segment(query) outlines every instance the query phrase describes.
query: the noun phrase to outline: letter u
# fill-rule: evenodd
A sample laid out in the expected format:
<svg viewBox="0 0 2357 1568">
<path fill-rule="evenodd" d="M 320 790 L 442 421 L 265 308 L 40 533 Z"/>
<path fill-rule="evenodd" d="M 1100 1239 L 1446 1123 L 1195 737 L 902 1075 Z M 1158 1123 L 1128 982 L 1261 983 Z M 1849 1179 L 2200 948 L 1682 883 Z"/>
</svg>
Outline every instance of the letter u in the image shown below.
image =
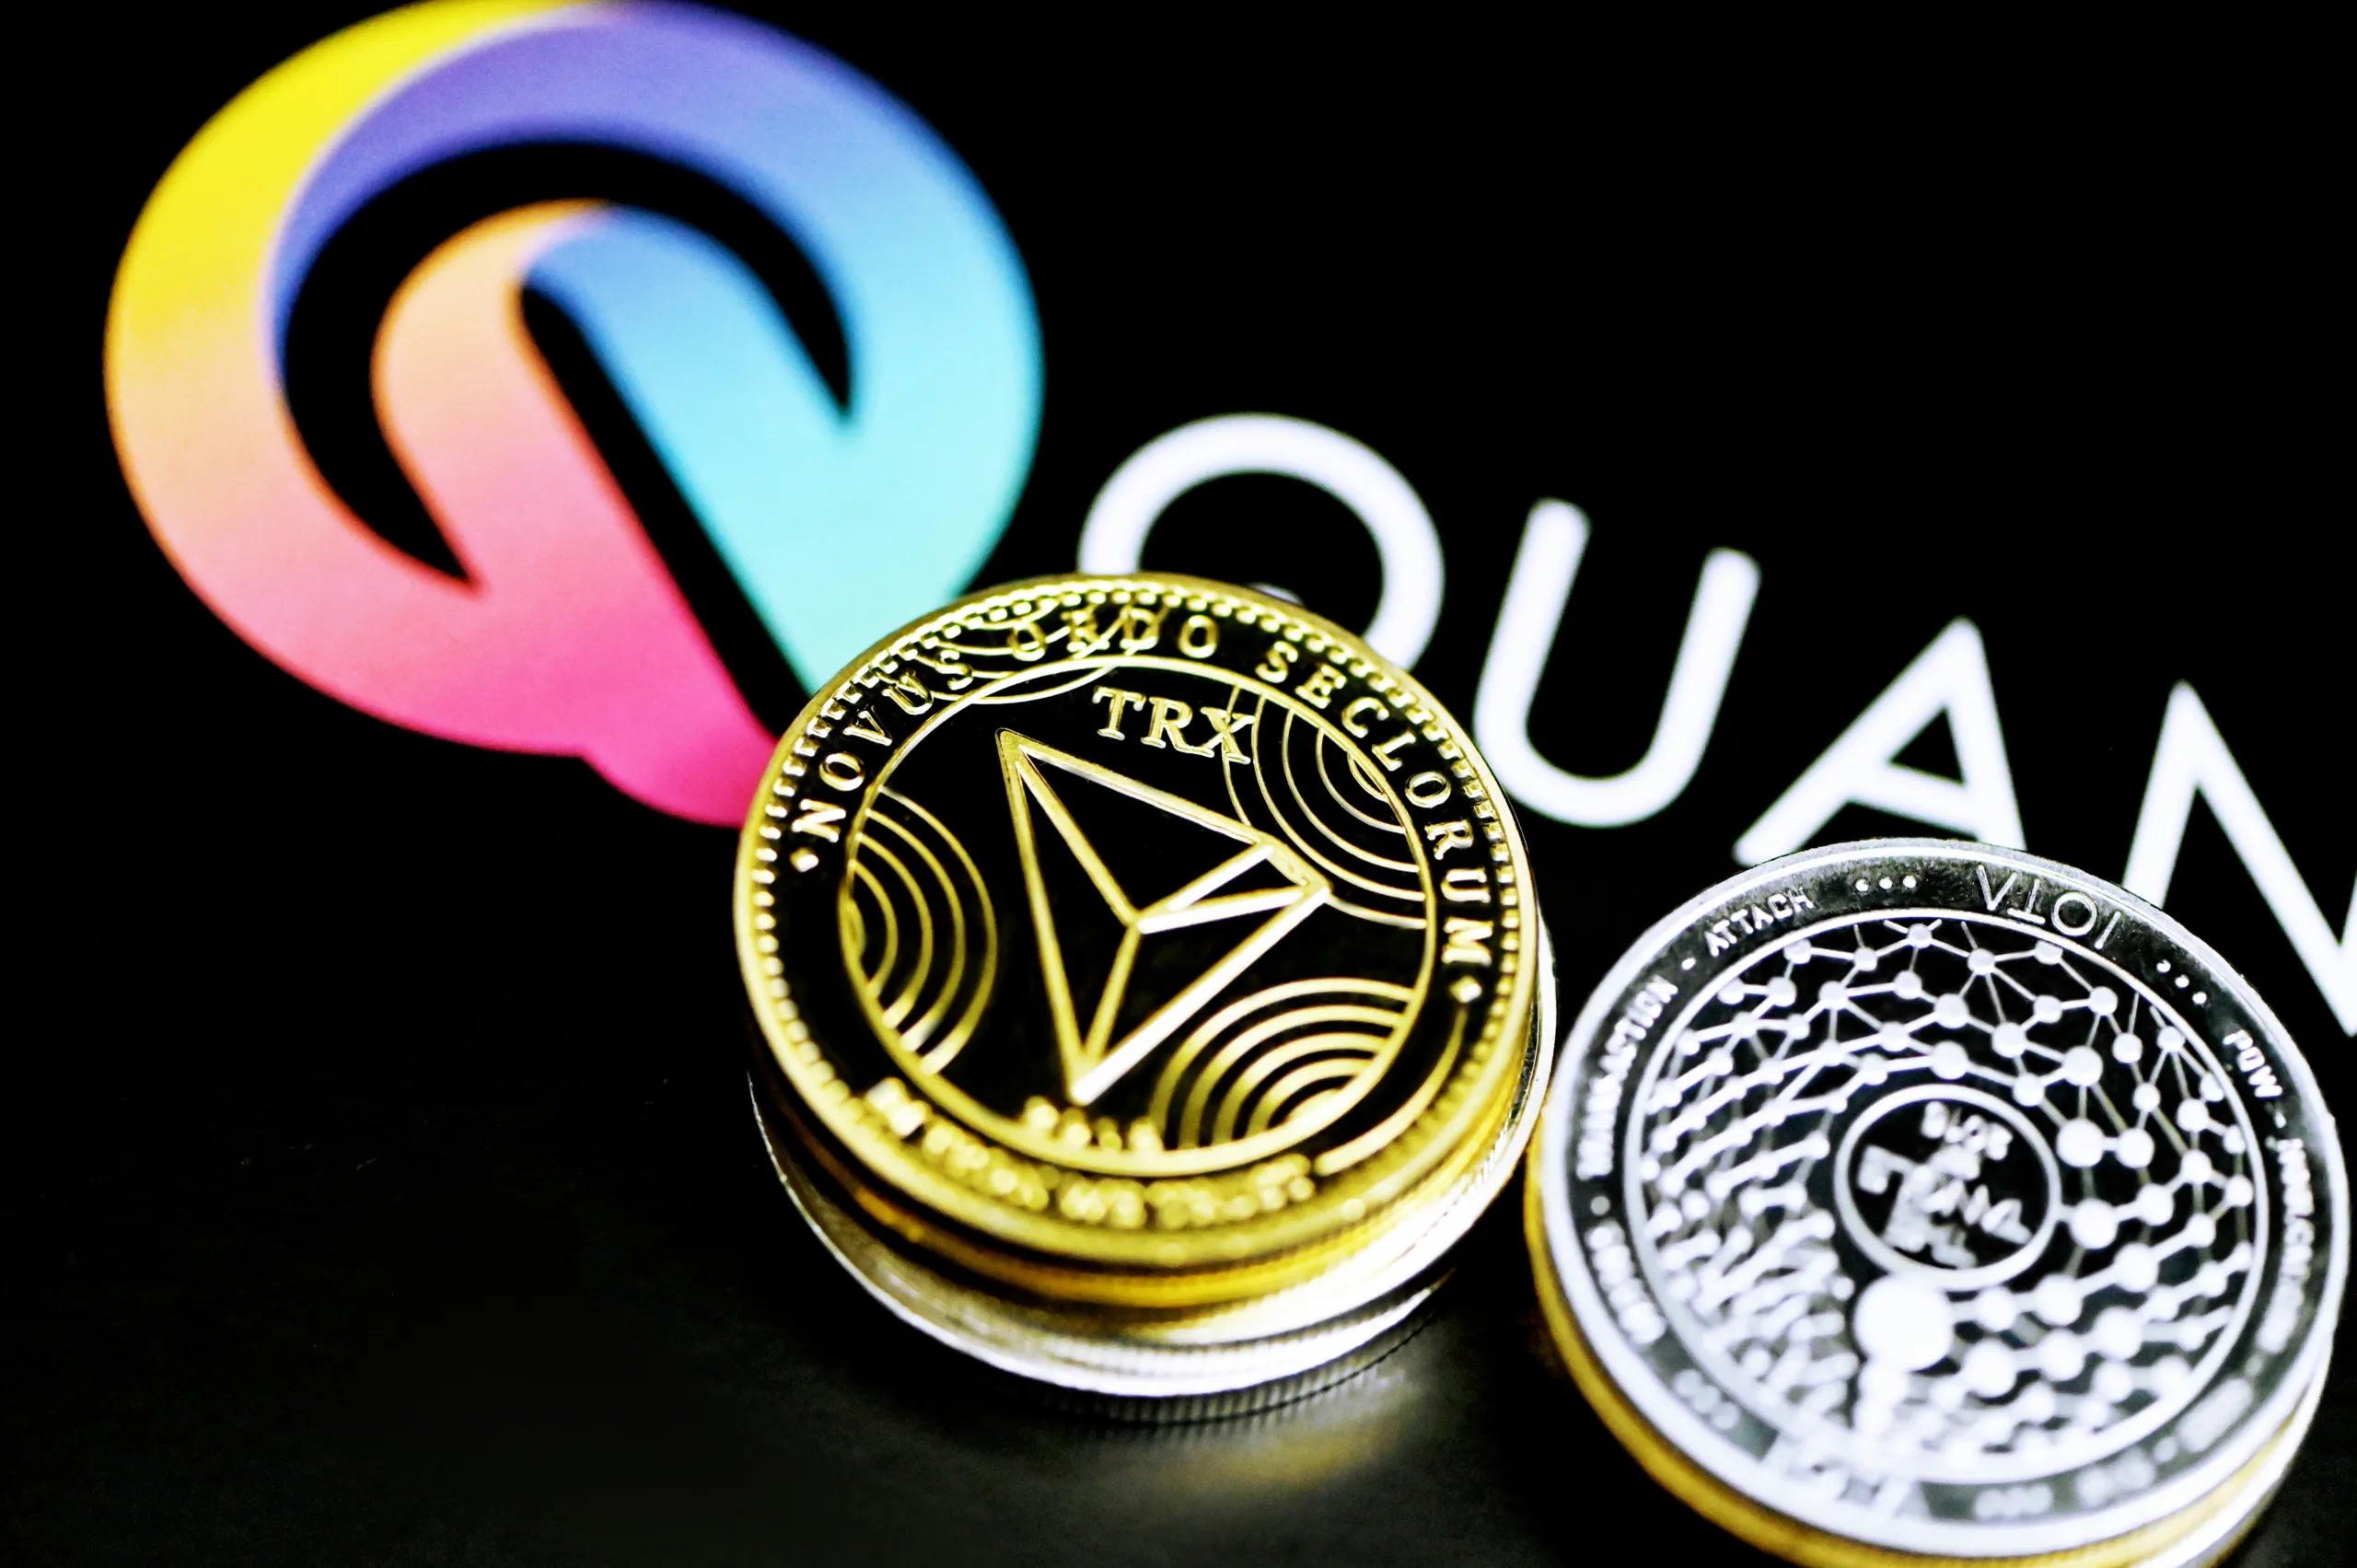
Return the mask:
<svg viewBox="0 0 2357 1568">
<path fill-rule="evenodd" d="M 1713 549 L 1704 563 L 1655 735 L 1643 757 L 1628 772 L 1602 778 L 1574 775 L 1545 761 L 1529 740 L 1528 724 L 1535 691 L 1561 622 L 1587 539 L 1588 522 L 1579 509 L 1561 501 L 1541 501 L 1530 514 L 1477 691 L 1474 720 L 1476 737 L 1506 789 L 1532 808 L 1562 821 L 1587 827 L 1612 827 L 1641 821 L 1668 806 L 1691 780 L 1707 744 L 1759 587 L 1759 568 L 1748 556 L 1732 550 Z"/>
</svg>

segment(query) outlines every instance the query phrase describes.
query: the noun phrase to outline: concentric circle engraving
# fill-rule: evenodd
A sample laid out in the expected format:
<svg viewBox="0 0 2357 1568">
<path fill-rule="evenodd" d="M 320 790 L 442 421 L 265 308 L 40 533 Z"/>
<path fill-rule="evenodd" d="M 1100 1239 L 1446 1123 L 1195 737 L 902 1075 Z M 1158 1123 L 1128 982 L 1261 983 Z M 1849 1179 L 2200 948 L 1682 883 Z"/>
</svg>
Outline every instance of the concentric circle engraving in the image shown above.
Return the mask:
<svg viewBox="0 0 2357 1568">
<path fill-rule="evenodd" d="M 782 739 L 740 844 L 736 903 L 740 959 L 786 1111 L 880 1222 L 971 1271 L 1045 1297 L 1160 1309 L 1237 1300 L 1298 1283 L 1456 1189 L 1508 1127 L 1530 1046 L 1535 925 L 1520 839 L 1467 737 L 1421 688 L 1348 633 L 1280 601 L 1191 578 L 1045 579 L 975 596 L 902 629 L 821 691 Z"/>
<path fill-rule="evenodd" d="M 2340 1151 L 2303 1062 L 2258 998 L 2178 925 L 2117 889 L 2033 857 L 1973 846 L 1896 841 L 1795 856 L 1722 886 L 1661 925 L 1609 977 L 1573 1031 L 1536 1163 L 1549 1263 L 1596 1358 L 1651 1426 L 1740 1493 L 1826 1530 L 1906 1550 L 1966 1554 L 2046 1551 L 2136 1529 L 2196 1498 L 2282 1425 L 2325 1353 L 2347 1250 Z"/>
<path fill-rule="evenodd" d="M 2019 1272 L 2041 1254 L 2063 1209 L 2060 1177 L 2048 1140 L 2021 1109 L 1984 1092 L 1958 1085 L 1920 1085 L 1882 1097 L 1853 1119 L 1835 1155 L 1833 1192 L 1848 1241 L 1892 1273 L 1928 1272 L 1944 1291 L 1997 1283 Z"/>
<path fill-rule="evenodd" d="M 1346 733 L 1297 697 L 1180 659 L 1143 658 L 1121 665 L 1018 671 L 974 691 L 978 721 L 928 725 L 878 760 L 868 802 L 851 830 L 839 898 L 842 947 L 877 1037 L 912 1083 L 979 1132 L 1028 1157 L 1126 1177 L 1182 1176 L 1277 1156 L 1342 1117 L 1384 1079 L 1420 1014 L 1435 964 L 1434 870 L 1412 843 L 1409 805 Z M 1014 1012 L 1057 1045 L 1061 1081 L 1028 1081 L 999 1062 L 956 1063 L 979 1027 Z M 1002 947 L 1037 976 L 992 1006 Z"/>
</svg>

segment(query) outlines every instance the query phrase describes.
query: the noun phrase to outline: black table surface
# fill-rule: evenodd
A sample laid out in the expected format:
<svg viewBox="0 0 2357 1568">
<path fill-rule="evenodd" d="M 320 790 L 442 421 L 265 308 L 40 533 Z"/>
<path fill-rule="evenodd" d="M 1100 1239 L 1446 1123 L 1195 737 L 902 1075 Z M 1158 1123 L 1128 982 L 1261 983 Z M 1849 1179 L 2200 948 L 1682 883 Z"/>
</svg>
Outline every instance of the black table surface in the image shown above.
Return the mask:
<svg viewBox="0 0 2357 1568">
<path fill-rule="evenodd" d="M 21 178 L 43 233 L 20 322 L 19 545 L 17 1024 L 1 1102 L 7 1255 L 0 1542 L 15 1562 L 1550 1562 L 1765 1561 L 1676 1504 L 1605 1433 L 1554 1360 L 1532 1294 L 1515 1185 L 1471 1237 L 1430 1326 L 1378 1367 L 1306 1403 L 1248 1421 L 1156 1429 L 1066 1413 L 935 1347 L 876 1308 L 800 1225 L 768 1167 L 745 1100 L 746 1040 L 726 912 L 732 834 L 657 815 L 570 761 L 475 750 L 367 718 L 263 660 L 192 597 L 141 525 L 108 436 L 98 349 L 112 269 L 147 189 L 203 118 L 268 66 L 365 10 L 72 17 L 32 91 L 58 113 Z M 868 9 L 773 17 L 890 86 L 960 151 L 1016 234 L 1040 304 L 1048 401 L 1030 486 L 980 582 L 1066 568 L 1095 488 L 1144 440 L 1193 417 L 1255 409 L 1318 420 L 1369 444 L 1412 479 L 1439 523 L 1449 587 L 1421 676 L 1467 715 L 1526 513 L 1543 495 L 1580 503 L 1596 529 L 1531 727 L 1560 766 L 1607 773 L 1643 751 L 1703 552 L 1741 548 L 1764 574 L 1750 633 L 1696 782 L 1655 819 L 1608 831 L 1526 816 L 1570 1009 L 1652 918 L 1735 867 L 1733 840 L 1953 617 L 1981 631 L 2031 850 L 2119 877 L 2169 690 L 2192 681 L 2335 927 L 2357 852 L 2346 479 L 2346 257 L 2298 41 L 2277 41 L 2256 75 L 2196 40 L 2160 72 L 2054 39 L 1646 35 L 1587 21 L 1520 35 L 1494 17 L 1336 21 L 1210 11 L 1114 24 Z M 1157 528 L 1147 563 L 1285 587 L 1337 620 L 1364 625 L 1383 586 L 1367 538 L 1340 504 L 1288 480 L 1237 478 L 1190 494 Z M 2344 1114 L 2357 1095 L 2350 1040 L 2217 821 L 2197 806 L 2168 901 L 2271 998 Z M 2357 1373 L 2342 1366 L 2284 1490 L 2238 1558 L 2252 1567 L 2346 1562 L 2357 1522 Z M 379 296 L 319 306 L 319 384 L 359 369 Z M 801 699 L 783 662 L 736 644 L 731 670 L 772 725 Z M 385 231 L 412 260 L 479 196 L 449 188 Z M 543 195 L 646 171 L 557 160 Z M 1818 839 L 1923 829 L 1851 807 Z M 1953 772 L 1937 728 L 1902 761 Z M 321 430 L 366 408 L 326 391 Z"/>
</svg>

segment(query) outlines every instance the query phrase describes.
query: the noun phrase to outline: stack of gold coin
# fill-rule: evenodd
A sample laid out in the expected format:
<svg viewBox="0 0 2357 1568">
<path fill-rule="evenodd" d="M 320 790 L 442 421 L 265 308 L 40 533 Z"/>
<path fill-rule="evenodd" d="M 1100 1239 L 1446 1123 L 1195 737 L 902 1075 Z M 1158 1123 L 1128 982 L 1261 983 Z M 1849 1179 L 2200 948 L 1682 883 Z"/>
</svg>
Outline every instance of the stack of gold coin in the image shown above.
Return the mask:
<svg viewBox="0 0 2357 1568">
<path fill-rule="evenodd" d="M 1072 1388 L 1206 1413 L 1306 1392 L 1396 1344 L 1446 1272 L 1445 1254 L 1511 1175 L 1543 1098 L 1551 981 L 1522 842 L 1495 783 L 1460 726 L 1412 679 L 1347 632 L 1272 597 L 1197 579 L 1151 575 L 1040 579 L 966 598 L 894 633 L 827 684 L 784 735 L 743 834 L 734 892 L 738 950 L 761 1031 L 754 1103 L 780 1175 L 805 1217 L 872 1295 L 920 1330 L 1004 1369 Z"/>
<path fill-rule="evenodd" d="M 1649 931 L 1608 975 L 1574 1024 L 1531 1162 L 1527 1217 L 1540 1297 L 1574 1377 L 1607 1425 L 1666 1487 L 1732 1532 L 1794 1561 L 1832 1568 L 1936 1562 L 2196 1568 L 2230 1551 L 2274 1491 L 2316 1411 L 2348 1265 L 2348 1183 L 2340 1142 L 2306 1063 L 2247 982 L 2175 920 L 2116 886 L 2020 852 L 1933 841 L 1891 840 L 1832 847 L 1766 865 L 1707 891 Z"/>
</svg>

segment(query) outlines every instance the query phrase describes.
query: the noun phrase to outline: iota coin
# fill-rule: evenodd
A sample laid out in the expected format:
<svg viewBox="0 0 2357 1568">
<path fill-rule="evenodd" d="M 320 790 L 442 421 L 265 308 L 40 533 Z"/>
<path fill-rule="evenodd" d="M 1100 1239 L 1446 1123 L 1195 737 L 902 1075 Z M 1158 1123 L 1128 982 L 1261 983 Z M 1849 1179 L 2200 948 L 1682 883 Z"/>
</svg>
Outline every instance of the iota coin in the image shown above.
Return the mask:
<svg viewBox="0 0 2357 1568">
<path fill-rule="evenodd" d="M 2172 918 L 2108 883 L 2020 853 L 1947 842 L 1893 840 L 1838 846 L 1761 865 L 1705 893 L 1655 926 L 1615 967 L 1573 1026 L 1530 1165 L 1533 1262 L 1567 1360 L 1608 1423 L 1671 1489 L 1738 1534 L 1804 1562 L 1853 1562 L 1883 1551 L 1959 1558 L 2034 1558 L 2063 1551 L 2088 1568 L 2231 1537 L 2287 1464 L 2328 1357 L 2348 1259 L 2347 1180 L 2340 1144 L 2309 1069 L 2279 1023 L 2238 975 Z"/>
<path fill-rule="evenodd" d="M 1532 1028 L 1548 981 L 1519 832 L 1465 732 L 1411 679 L 1342 630 L 1274 598 L 1191 578 L 1045 578 L 964 599 L 881 643 L 819 694 L 783 738 L 742 838 L 735 891 L 738 952 L 766 1045 L 756 1100 L 789 1191 L 840 1259 L 906 1318 L 980 1355 L 1074 1386 L 1154 1392 L 1162 1370 L 1116 1377 L 1086 1347 L 1114 1330 L 1165 1371 L 1154 1346 L 1295 1342 L 1428 1289 L 1436 1251 L 1504 1182 L 1537 1115 L 1547 1055 Z"/>
</svg>

